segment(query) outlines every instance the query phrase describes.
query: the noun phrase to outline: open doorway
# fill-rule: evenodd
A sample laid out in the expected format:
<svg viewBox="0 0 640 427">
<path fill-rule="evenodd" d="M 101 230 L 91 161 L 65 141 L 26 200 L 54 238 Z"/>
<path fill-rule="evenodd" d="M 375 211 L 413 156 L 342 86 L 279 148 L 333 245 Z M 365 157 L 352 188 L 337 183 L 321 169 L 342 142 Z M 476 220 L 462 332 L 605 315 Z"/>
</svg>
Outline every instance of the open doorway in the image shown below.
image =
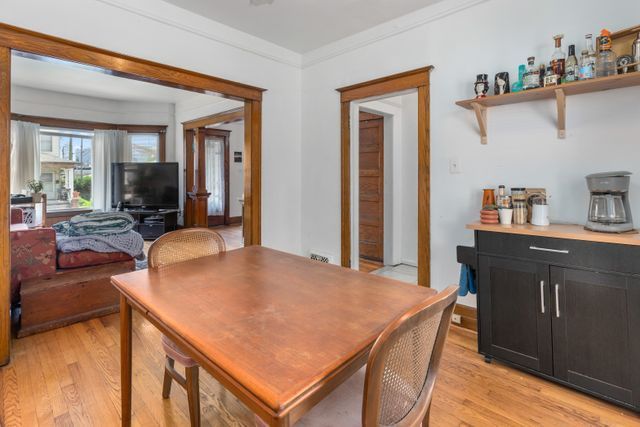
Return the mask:
<svg viewBox="0 0 640 427">
<path fill-rule="evenodd" d="M 178 163 L 185 163 L 175 139 L 168 129 L 175 128 L 175 118 L 168 109 L 169 117 L 161 122 L 145 118 L 144 123 L 131 123 L 143 100 L 128 98 L 134 96 L 155 96 L 165 88 L 186 92 L 189 97 L 200 96 L 224 101 L 231 100 L 242 106 L 245 123 L 244 138 L 244 205 L 245 243 L 251 245 L 261 243 L 261 161 L 262 97 L 263 89 L 120 54 L 9 26 L 0 23 L 0 161 L 4 165 L 0 170 L 0 209 L 8 213 L 0 217 L 0 292 L 5 296 L 0 303 L 0 365 L 8 363 L 11 338 L 10 315 L 19 307 L 25 320 L 21 289 L 12 278 L 14 257 L 11 232 L 45 231 L 52 236 L 37 241 L 47 243 L 47 267 L 54 273 L 60 264 L 55 246 L 58 242 L 54 230 L 46 227 L 48 221 L 58 220 L 78 209 L 138 209 L 129 225 L 151 231 L 177 226 L 176 217 L 180 209 L 167 209 L 165 205 L 175 206 L 180 199 L 175 190 L 181 189 Z M 30 112 L 18 111 L 13 85 L 26 76 L 38 76 L 13 69 L 23 59 L 33 61 L 33 65 L 64 65 L 74 72 L 94 73 L 95 80 L 104 77 L 122 80 L 129 87 L 118 93 L 127 99 L 113 99 L 115 91 L 113 84 L 94 84 L 81 94 L 71 92 L 68 96 L 101 97 L 105 103 L 130 102 L 132 108 L 128 112 L 116 104 L 110 118 L 97 118 L 92 115 L 103 111 L 96 103 L 79 105 L 74 111 L 87 116 L 68 118 L 70 108 L 62 97 L 53 93 L 62 91 L 62 87 L 36 88 L 53 94 L 54 101 L 46 104 L 49 109 Z M 93 266 L 100 291 L 114 292 L 108 278 L 115 273 L 103 265 Z M 29 214 L 39 210 L 46 212 L 47 194 L 58 217 L 42 215 L 30 223 Z M 10 162 L 13 135 L 15 147 L 31 147 L 23 160 Z M 35 277 L 31 284 L 48 292 L 55 287 Z M 59 79 L 64 85 L 83 84 L 84 79 L 67 77 Z M 138 167 L 135 179 L 124 179 L 132 162 Z M 90 279 L 84 270 L 73 278 L 84 284 Z M 16 193 L 25 194 L 18 202 L 11 200 L 11 183 Z M 137 268 L 132 258 L 112 263 L 127 263 L 127 268 Z M 150 91 L 132 85 L 144 83 L 154 86 Z M 27 207 L 14 206 L 15 218 L 9 216 L 11 202 Z M 47 71 L 37 75 L 47 78 L 57 75 Z M 44 296 L 45 301 L 57 301 L 60 297 Z M 148 178 L 145 171 L 153 170 L 155 179 Z M 44 78 L 32 78 L 34 84 L 41 84 Z M 114 197 L 119 195 L 123 204 L 114 203 Z M 152 197 L 153 212 L 146 210 Z M 95 316 L 99 312 L 94 308 L 87 311 Z M 19 300 L 12 300 L 9 295 L 20 296 Z M 93 296 L 85 301 L 91 303 L 97 299 Z M 34 87 L 27 87 L 25 93 L 34 91 Z M 161 164 L 167 156 L 170 164 Z"/>
<path fill-rule="evenodd" d="M 244 109 L 240 104 L 228 100 L 223 103 L 209 105 L 205 108 L 213 111 L 224 110 L 204 117 L 192 118 L 187 114 L 188 120 L 182 122 L 184 132 L 184 155 L 187 160 L 185 170 L 185 226 L 215 227 L 218 232 L 234 236 L 234 241 L 241 243 L 244 235 L 243 223 L 244 197 L 244 177 L 243 162 L 245 128 Z"/>
<path fill-rule="evenodd" d="M 338 89 L 341 94 L 341 164 L 341 266 L 359 269 L 362 262 L 364 270 L 376 270 L 406 266 L 414 270 L 403 279 L 424 286 L 430 286 L 430 179 L 429 104 L 429 77 L 431 66 Z M 404 126 L 393 123 L 401 114 L 406 102 L 407 142 L 393 133 Z M 412 165 L 396 164 L 403 158 Z M 393 103 L 400 114 L 393 114 Z M 401 233 L 404 224 L 406 236 Z M 408 150 L 403 155 L 399 154 L 404 149 Z M 413 132 L 413 139 L 407 136 Z"/>
<path fill-rule="evenodd" d="M 418 163 L 417 90 L 354 103 L 359 113 L 358 139 L 359 145 L 357 184 L 353 178 L 353 188 L 359 192 L 359 197 L 353 207 L 354 213 L 358 211 L 358 235 L 351 238 L 358 241 L 358 269 L 412 283 L 417 283 L 418 187 Z"/>
</svg>

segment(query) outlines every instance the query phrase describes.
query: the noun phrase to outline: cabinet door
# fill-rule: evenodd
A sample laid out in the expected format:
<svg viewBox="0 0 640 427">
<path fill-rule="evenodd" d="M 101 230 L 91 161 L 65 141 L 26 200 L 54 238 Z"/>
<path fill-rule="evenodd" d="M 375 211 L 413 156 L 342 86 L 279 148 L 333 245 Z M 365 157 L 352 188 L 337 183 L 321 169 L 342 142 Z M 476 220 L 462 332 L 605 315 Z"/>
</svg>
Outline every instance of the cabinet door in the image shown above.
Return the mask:
<svg viewBox="0 0 640 427">
<path fill-rule="evenodd" d="M 484 353 L 547 374 L 552 374 L 552 351 L 551 322 L 549 310 L 550 297 L 548 282 L 548 265 L 494 257 L 480 256 L 480 274 L 478 298 L 480 309 L 480 350 Z"/>
<path fill-rule="evenodd" d="M 554 376 L 575 385 L 626 403 L 640 406 L 640 351 L 638 343 L 640 339 L 640 280 L 627 276 L 551 267 L 553 322 Z"/>
</svg>

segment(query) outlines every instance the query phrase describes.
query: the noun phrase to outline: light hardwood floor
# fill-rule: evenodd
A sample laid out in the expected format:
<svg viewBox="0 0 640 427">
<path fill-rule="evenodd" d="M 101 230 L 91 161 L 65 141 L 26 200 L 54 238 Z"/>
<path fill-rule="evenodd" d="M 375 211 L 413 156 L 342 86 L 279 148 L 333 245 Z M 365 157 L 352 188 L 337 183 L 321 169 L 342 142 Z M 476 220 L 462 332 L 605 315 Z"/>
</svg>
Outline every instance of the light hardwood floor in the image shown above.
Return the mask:
<svg viewBox="0 0 640 427">
<path fill-rule="evenodd" d="M 119 320 L 117 314 L 13 341 L 12 363 L 0 370 L 0 424 L 5 426 L 118 426 L 120 421 L 119 336 Z M 453 326 L 446 345 L 431 411 L 431 425 L 436 426 L 513 426 L 517 425 L 576 426 L 625 426 L 640 425 L 639 415 L 497 363 L 487 364 L 476 351 L 476 334 Z M 174 385 L 170 399 L 163 400 L 161 396 L 164 357 L 161 349 L 159 332 L 149 323 L 134 312 L 133 361 L 133 423 L 139 426 L 188 425 L 188 410 L 185 391 Z M 253 426 L 253 416 L 243 405 L 223 390 L 211 376 L 201 370 L 202 426 Z M 226 230 L 230 239 L 239 232 L 235 230 Z M 229 248 L 235 247 L 229 240 Z"/>
</svg>

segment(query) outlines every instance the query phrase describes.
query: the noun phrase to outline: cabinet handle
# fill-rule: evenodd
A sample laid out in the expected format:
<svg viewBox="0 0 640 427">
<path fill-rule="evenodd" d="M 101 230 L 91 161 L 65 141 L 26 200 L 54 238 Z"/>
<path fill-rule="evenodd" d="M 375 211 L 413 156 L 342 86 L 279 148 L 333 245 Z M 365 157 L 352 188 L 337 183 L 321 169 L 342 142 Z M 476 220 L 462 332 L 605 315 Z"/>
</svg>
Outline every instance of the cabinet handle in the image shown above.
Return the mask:
<svg viewBox="0 0 640 427">
<path fill-rule="evenodd" d="M 569 250 L 563 250 L 557 249 L 545 248 L 534 246 L 530 246 L 529 249 L 532 250 L 539 251 L 556 253 L 565 254 L 569 254 Z"/>
<path fill-rule="evenodd" d="M 541 309 L 541 313 L 543 314 L 545 313 L 545 309 L 544 290 L 544 281 L 540 281 L 540 295 Z"/>
<path fill-rule="evenodd" d="M 556 313 L 556 317 L 559 318 L 560 316 L 559 294 L 559 284 L 555 284 L 555 297 Z"/>
</svg>

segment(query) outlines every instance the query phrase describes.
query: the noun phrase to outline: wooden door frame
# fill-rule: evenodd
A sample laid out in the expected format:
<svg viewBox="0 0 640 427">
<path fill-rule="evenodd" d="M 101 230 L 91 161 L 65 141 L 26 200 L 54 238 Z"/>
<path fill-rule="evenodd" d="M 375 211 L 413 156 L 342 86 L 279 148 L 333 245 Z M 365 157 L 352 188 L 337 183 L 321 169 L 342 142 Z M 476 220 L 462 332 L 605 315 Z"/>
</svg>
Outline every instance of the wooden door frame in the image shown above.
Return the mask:
<svg viewBox="0 0 640 427">
<path fill-rule="evenodd" d="M 430 287 L 430 234 L 430 108 L 429 103 L 430 93 L 429 87 L 431 66 L 392 75 L 337 89 L 340 93 L 341 111 L 341 266 L 351 268 L 351 135 L 350 131 L 351 119 L 350 108 L 351 102 L 388 95 L 413 89 L 417 90 L 418 96 L 418 246 L 418 282 L 420 286 Z"/>
<path fill-rule="evenodd" d="M 245 192 L 245 245 L 257 245 L 261 244 L 261 141 L 262 119 L 262 96 L 265 89 L 130 56 L 0 23 L 0 366 L 9 363 L 11 335 L 10 318 L 10 237 L 9 202 L 10 130 L 11 110 L 10 100 L 11 78 L 11 51 L 18 51 L 35 59 L 62 60 L 77 64 L 82 67 L 112 75 L 143 81 L 200 93 L 212 94 L 244 102 L 245 142 L 244 188 Z"/>
</svg>

